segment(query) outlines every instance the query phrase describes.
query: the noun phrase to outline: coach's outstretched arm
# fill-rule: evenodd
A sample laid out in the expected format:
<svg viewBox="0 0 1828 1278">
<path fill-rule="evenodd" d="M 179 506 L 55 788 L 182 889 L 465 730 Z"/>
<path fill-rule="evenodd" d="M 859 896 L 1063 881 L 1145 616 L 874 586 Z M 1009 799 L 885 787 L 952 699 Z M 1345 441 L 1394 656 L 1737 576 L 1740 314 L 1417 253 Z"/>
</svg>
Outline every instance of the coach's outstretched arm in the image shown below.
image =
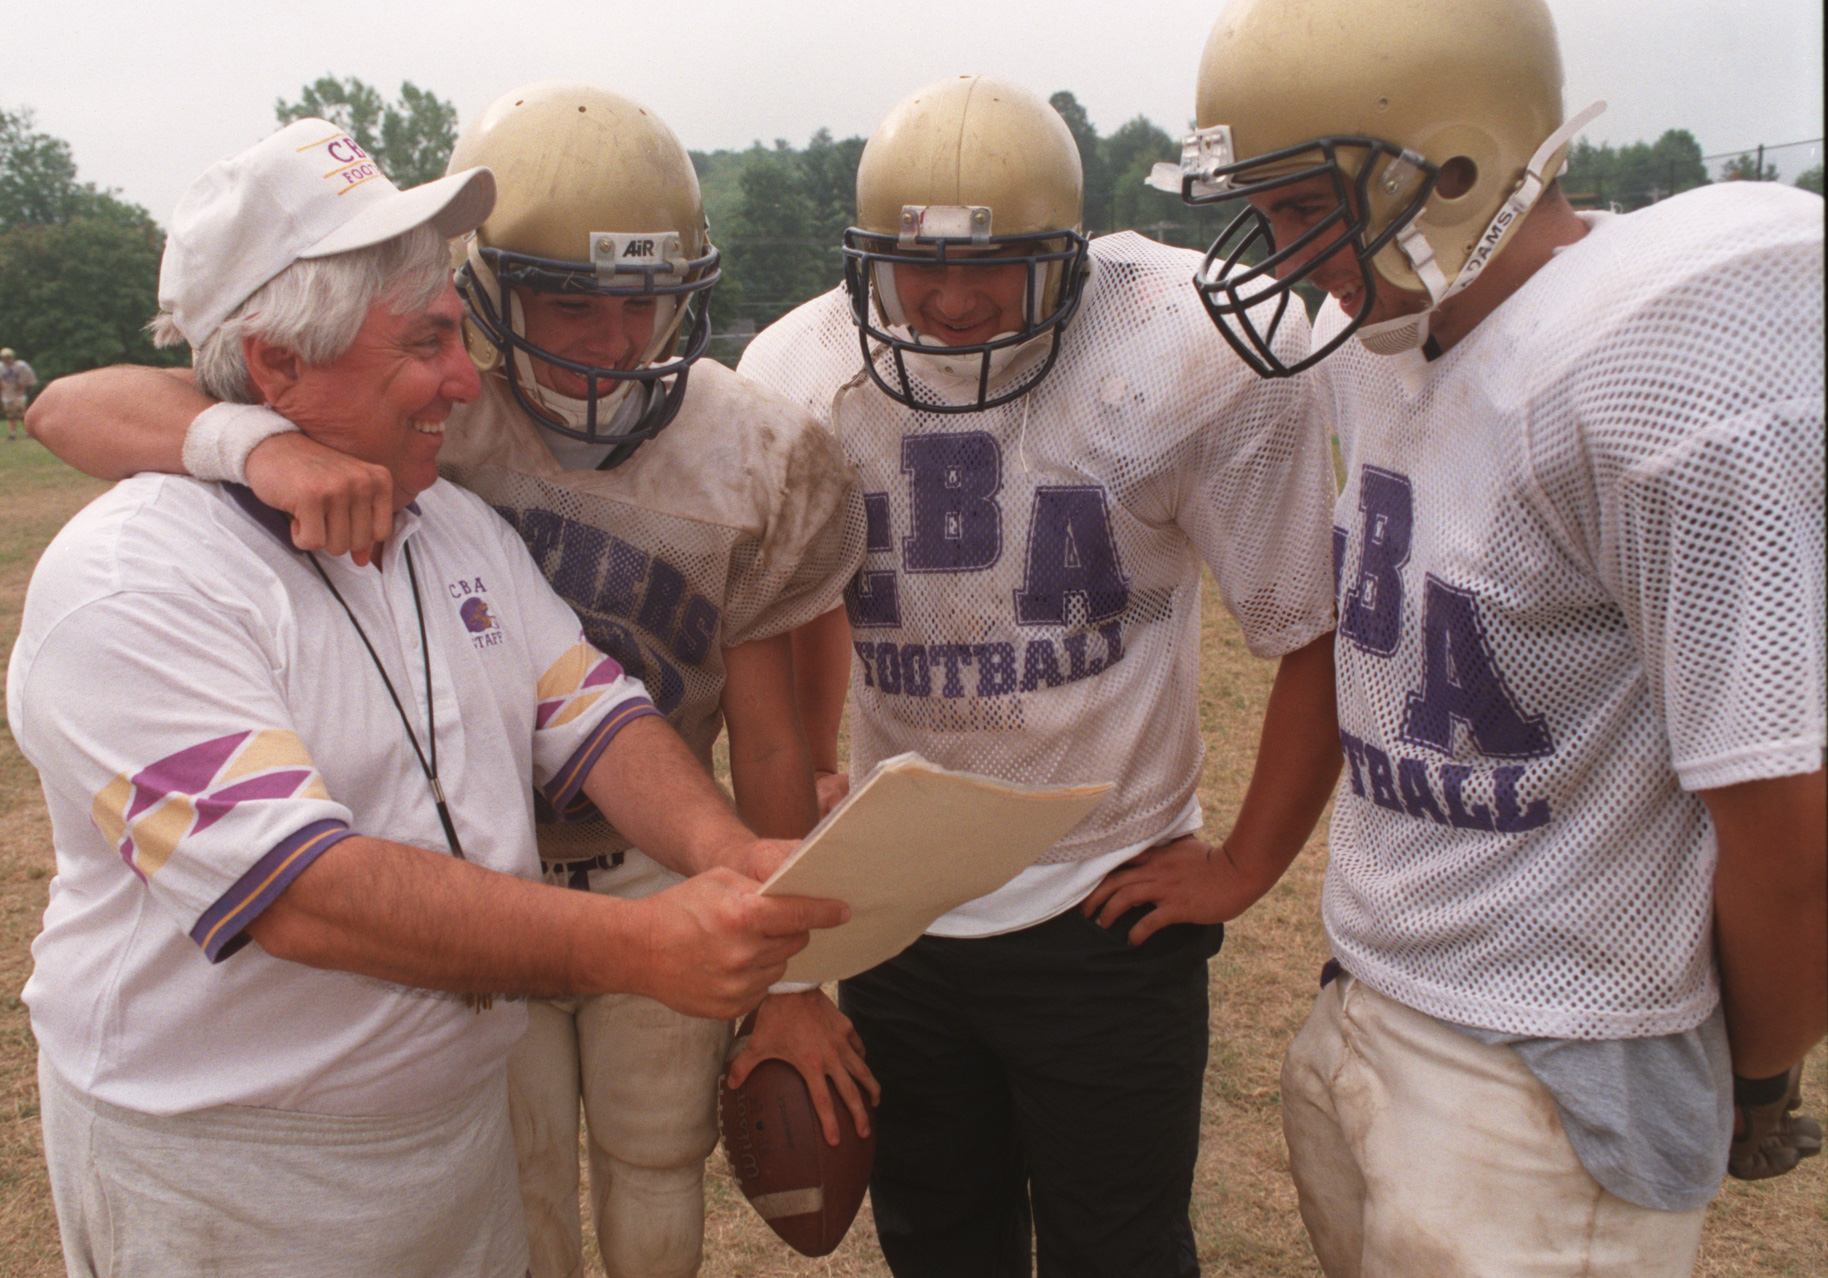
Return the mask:
<svg viewBox="0 0 1828 1278">
<path fill-rule="evenodd" d="M 197 416 L 218 403 L 192 385 L 190 370 L 117 366 L 69 375 L 50 383 L 27 412 L 26 429 L 59 459 L 88 475 L 111 481 L 146 472 L 185 474 L 184 442 Z M 297 431 L 270 436 L 253 447 L 246 460 L 246 482 L 263 502 L 292 516 L 292 542 L 301 549 L 348 555 L 365 566 L 373 547 L 392 534 L 392 479 L 386 469 L 319 444 Z"/>
<path fill-rule="evenodd" d="M 1131 908 L 1147 903 L 1156 906 L 1130 930 L 1130 944 L 1140 944 L 1165 925 L 1183 922 L 1211 923 L 1235 919 L 1274 885 L 1303 847 L 1331 795 L 1342 763 L 1334 683 L 1333 636 L 1331 632 L 1282 657 L 1268 702 L 1251 781 L 1231 833 L 1216 847 L 1191 836 L 1147 851 L 1106 877 L 1083 904 L 1083 912 L 1107 928 Z"/>
<path fill-rule="evenodd" d="M 526 882 L 430 851 L 360 835 L 325 850 L 246 930 L 274 957 L 430 988 L 537 996 L 630 992 L 644 994 L 690 1015 L 730 1018 L 753 1008 L 807 939 L 808 928 L 837 926 L 849 913 L 840 902 L 758 897 L 755 885 L 793 848 L 790 841 L 757 839 L 741 822 L 671 728 L 653 716 L 635 720 L 618 732 L 591 770 L 582 788 L 605 816 L 664 864 L 697 877 L 647 899 L 631 901 Z"/>
<path fill-rule="evenodd" d="M 1735 1073 L 1748 1079 L 1775 1076 L 1797 1063 L 1828 1031 L 1828 802 L 1823 770 L 1808 774 L 1764 779 L 1701 792 L 1717 829 L 1718 851 L 1715 890 L 1716 944 Z"/>
<path fill-rule="evenodd" d="M 621 992 L 642 993 L 689 1015 L 730 1019 L 754 1007 L 806 940 L 809 927 L 835 926 L 847 913 L 838 902 L 756 896 L 753 882 L 722 868 L 635 902 L 516 879 L 430 850 L 354 835 L 327 850 L 245 929 L 272 956 L 320 968 L 354 972 L 416 987 L 471 993 L 543 996 Z"/>
</svg>

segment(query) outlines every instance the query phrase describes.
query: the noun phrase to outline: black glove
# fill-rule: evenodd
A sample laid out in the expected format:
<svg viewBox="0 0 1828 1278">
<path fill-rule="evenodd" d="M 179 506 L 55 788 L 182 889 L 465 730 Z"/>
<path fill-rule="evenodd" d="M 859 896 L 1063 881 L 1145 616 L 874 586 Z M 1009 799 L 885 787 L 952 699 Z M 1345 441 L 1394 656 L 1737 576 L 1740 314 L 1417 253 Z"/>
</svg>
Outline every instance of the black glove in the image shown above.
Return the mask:
<svg viewBox="0 0 1828 1278">
<path fill-rule="evenodd" d="M 1735 1135 L 1729 1151 L 1728 1173 L 1738 1179 L 1755 1180 L 1778 1176 L 1792 1170 L 1801 1159 L 1817 1155 L 1821 1151 L 1822 1131 L 1816 1119 L 1791 1112 L 1799 1109 L 1801 1064 L 1773 1078 L 1754 1080 L 1734 1076 Z"/>
</svg>

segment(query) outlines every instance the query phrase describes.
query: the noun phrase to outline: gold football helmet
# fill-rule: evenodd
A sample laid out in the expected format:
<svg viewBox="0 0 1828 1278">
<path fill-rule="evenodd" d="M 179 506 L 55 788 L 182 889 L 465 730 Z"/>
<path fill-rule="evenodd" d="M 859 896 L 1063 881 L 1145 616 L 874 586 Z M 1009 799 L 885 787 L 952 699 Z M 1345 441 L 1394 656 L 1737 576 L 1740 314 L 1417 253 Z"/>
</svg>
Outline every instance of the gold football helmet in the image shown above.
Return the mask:
<svg viewBox="0 0 1828 1278">
<path fill-rule="evenodd" d="M 1041 98 L 1011 82 L 961 75 L 922 88 L 895 107 L 877 128 L 862 153 L 857 174 L 857 222 L 844 233 L 845 278 L 867 370 L 882 391 L 912 408 L 941 413 L 976 411 L 1013 400 L 1039 383 L 1057 358 L 1062 336 L 1079 303 L 1087 268 L 1082 222 L 1083 180 L 1076 143 L 1059 114 Z M 1020 327 L 975 344 L 949 345 L 914 329 L 895 282 L 895 267 L 912 259 L 970 269 L 1022 266 L 1026 274 Z M 953 386 L 965 391 L 962 402 L 921 393 L 915 378 L 926 385 Z M 894 368 L 886 378 L 871 352 L 872 341 L 887 349 Z"/>
<path fill-rule="evenodd" d="M 615 464 L 670 423 L 682 400 L 690 364 L 703 354 L 709 342 L 708 294 L 720 277 L 719 252 L 712 244 L 691 158 L 672 131 L 648 109 L 622 96 L 582 83 L 544 82 L 517 89 L 496 100 L 463 132 L 451 156 L 451 171 L 487 165 L 495 174 L 499 198 L 491 215 L 463 247 L 457 282 L 469 308 L 472 353 L 485 371 L 501 364 L 518 403 L 547 427 L 575 439 L 622 445 L 608 463 Z M 656 299 L 660 307 L 652 338 L 632 367 L 620 369 L 573 362 L 527 341 L 515 289 Z M 541 360 L 584 378 L 589 393 L 580 401 L 539 385 L 531 361 Z"/>
<path fill-rule="evenodd" d="M 1211 32 L 1198 73 L 1196 132 L 1184 140 L 1181 166 L 1158 179 L 1194 204 L 1239 200 L 1320 176 L 1330 177 L 1339 205 L 1294 244 L 1275 245 L 1266 218 L 1247 205 L 1215 241 L 1195 280 L 1215 324 L 1246 362 L 1266 377 L 1294 373 L 1323 358 L 1354 332 L 1374 352 L 1390 353 L 1422 344 L 1431 310 L 1472 282 L 1498 252 L 1563 163 L 1569 141 L 1604 104 L 1563 123 L 1561 63 L 1553 21 L 1543 0 L 1232 0 Z M 1299 279 L 1341 247 L 1357 255 L 1366 292 L 1357 315 L 1336 338 L 1295 365 L 1284 365 L 1271 351 L 1271 339 Z M 1427 295 L 1425 312 L 1360 328 L 1380 284 Z M 1278 267 L 1324 240 L 1304 269 L 1278 280 Z"/>
</svg>

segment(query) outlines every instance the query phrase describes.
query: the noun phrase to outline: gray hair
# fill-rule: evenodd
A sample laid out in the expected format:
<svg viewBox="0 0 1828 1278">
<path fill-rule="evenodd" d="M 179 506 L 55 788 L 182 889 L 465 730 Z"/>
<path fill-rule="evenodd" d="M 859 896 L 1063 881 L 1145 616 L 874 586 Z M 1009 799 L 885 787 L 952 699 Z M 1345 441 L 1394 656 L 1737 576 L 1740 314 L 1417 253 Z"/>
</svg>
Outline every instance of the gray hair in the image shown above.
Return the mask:
<svg viewBox="0 0 1828 1278">
<path fill-rule="evenodd" d="M 252 335 L 292 351 L 308 366 L 331 362 L 349 349 L 374 303 L 387 298 L 396 314 L 429 306 L 452 279 L 452 262 L 446 242 L 429 223 L 375 245 L 321 258 L 296 260 L 243 301 L 201 345 L 192 348 L 195 383 L 219 401 L 251 403 L 259 398 L 247 372 L 243 339 Z M 162 311 L 147 327 L 156 346 L 173 346 L 185 342 L 170 313 Z"/>
</svg>

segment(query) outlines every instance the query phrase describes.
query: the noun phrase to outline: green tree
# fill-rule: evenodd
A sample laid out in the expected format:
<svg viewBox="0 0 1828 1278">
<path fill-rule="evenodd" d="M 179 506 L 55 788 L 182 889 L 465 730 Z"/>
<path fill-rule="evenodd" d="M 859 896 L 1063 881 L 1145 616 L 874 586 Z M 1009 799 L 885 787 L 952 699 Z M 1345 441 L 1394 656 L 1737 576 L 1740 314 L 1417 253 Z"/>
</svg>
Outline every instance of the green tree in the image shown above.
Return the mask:
<svg viewBox="0 0 1828 1278">
<path fill-rule="evenodd" d="M 1052 95 L 1048 102 L 1063 118 L 1078 147 L 1084 182 L 1084 213 L 1085 233 L 1089 235 L 1103 233 L 1113 229 L 1115 222 L 1112 179 L 1103 154 L 1098 133 L 1073 93 L 1063 90 Z"/>
<path fill-rule="evenodd" d="M 1168 134 L 1140 114 L 1103 140 L 1100 147 L 1107 173 L 1112 174 L 1112 229 L 1134 229 L 1165 242 L 1190 243 L 1185 230 L 1191 211 L 1176 196 L 1147 186 L 1145 180 L 1156 162 L 1179 160 L 1179 145 Z"/>
<path fill-rule="evenodd" d="M 435 180 L 445 173 L 456 138 L 456 110 L 453 103 L 416 87 L 410 82 L 402 82 L 398 107 L 391 106 L 382 114 L 381 151 L 386 158 L 382 165 L 397 184 L 404 188 Z"/>
<path fill-rule="evenodd" d="M 818 242 L 808 235 L 814 212 L 797 154 L 783 139 L 770 151 L 757 144 L 747 153 L 739 182 L 741 197 L 731 231 L 722 244 L 726 257 L 724 288 L 730 290 L 717 307 L 717 318 L 738 317 L 752 321 L 758 331 L 820 290 L 822 255 Z"/>
<path fill-rule="evenodd" d="M 699 181 L 705 212 L 709 222 L 713 241 L 721 247 L 725 236 L 733 225 L 735 214 L 741 199 L 739 180 L 747 152 L 726 149 L 713 152 L 689 152 Z"/>
<path fill-rule="evenodd" d="M 354 76 L 345 81 L 328 74 L 302 89 L 297 102 L 275 101 L 275 113 L 280 125 L 311 117 L 326 119 L 344 129 L 377 163 L 394 183 L 403 188 L 419 185 L 444 175 L 456 138 L 456 110 L 452 103 L 403 81 L 398 103 L 387 103 L 378 90 Z"/>
<path fill-rule="evenodd" d="M 29 356 L 42 382 L 70 372 L 123 362 L 169 365 L 184 362 L 189 352 L 154 349 L 143 327 L 157 310 L 157 280 L 164 235 L 143 208 L 91 191 L 82 200 L 83 212 L 53 224 L 21 224 L 0 235 L 0 329 L 7 343 Z"/>
<path fill-rule="evenodd" d="M 1615 204 L 1626 210 L 1636 209 L 1686 190 L 1710 183 L 1698 141 L 1687 130 L 1671 129 L 1653 143 L 1637 142 L 1615 149 L 1609 143 L 1596 147 L 1581 138 L 1570 149 L 1568 167 L 1561 179 L 1562 189 L 1577 206 L 1605 208 Z"/>
<path fill-rule="evenodd" d="M 76 167 L 68 142 L 34 130 L 33 112 L 23 108 L 15 112 L 0 108 L 0 232 L 20 224 L 47 224 L 64 220 L 73 213 L 80 188 L 76 181 Z"/>
<path fill-rule="evenodd" d="M 1800 188 L 1820 195 L 1824 194 L 1824 167 L 1821 163 L 1807 170 L 1798 176 L 1794 185 Z"/>
<path fill-rule="evenodd" d="M 1724 182 L 1737 181 L 1760 181 L 1773 182 L 1779 180 L 1779 173 L 1775 164 L 1763 161 L 1756 153 L 1743 153 L 1725 162 L 1719 179 Z"/>
<path fill-rule="evenodd" d="M 1617 152 L 1608 144 L 1596 146 L 1581 136 L 1571 146 L 1560 182 L 1564 194 L 1576 207 L 1605 207 L 1616 192 Z M 1610 181 L 1614 190 L 1609 194 L 1606 189 Z"/>
<path fill-rule="evenodd" d="M 156 311 L 156 287 L 164 237 L 145 210 L 78 180 L 71 148 L 64 140 L 35 131 L 30 110 L 0 111 L 0 343 L 16 348 L 44 381 L 67 373 L 125 360 L 159 364 L 182 363 L 184 353 L 154 350 L 142 329 Z"/>
<path fill-rule="evenodd" d="M 866 139 L 855 136 L 834 142 L 828 129 L 819 129 L 799 157 L 806 197 L 812 214 L 806 232 L 816 241 L 819 264 L 819 292 L 836 286 L 842 280 L 842 234 L 855 220 L 857 169 Z"/>
</svg>

